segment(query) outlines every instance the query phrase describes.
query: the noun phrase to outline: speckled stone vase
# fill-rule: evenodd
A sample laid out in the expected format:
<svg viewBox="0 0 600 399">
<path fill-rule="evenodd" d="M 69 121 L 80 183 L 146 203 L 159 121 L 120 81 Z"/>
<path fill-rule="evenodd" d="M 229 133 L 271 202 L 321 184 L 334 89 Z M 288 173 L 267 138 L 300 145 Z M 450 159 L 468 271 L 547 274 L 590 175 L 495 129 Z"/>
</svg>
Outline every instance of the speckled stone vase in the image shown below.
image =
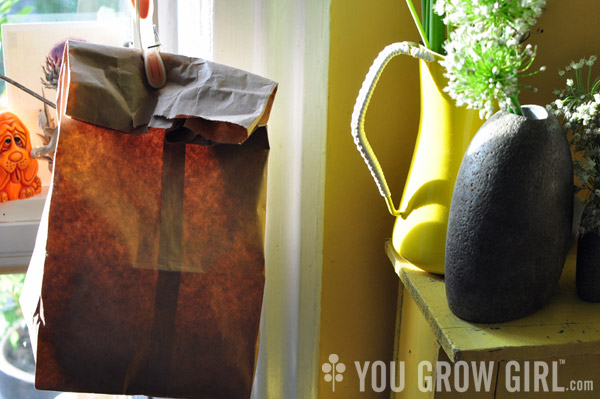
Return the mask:
<svg viewBox="0 0 600 399">
<path fill-rule="evenodd" d="M 600 302 L 600 236 L 593 233 L 588 233 L 579 237 L 577 251 L 576 278 L 577 293 L 581 299 L 592 302 Z"/>
<path fill-rule="evenodd" d="M 525 117 L 501 111 L 492 116 L 478 131 L 464 156 L 455 185 L 450 211 L 446 244 L 446 289 L 449 306 L 454 314 L 468 321 L 489 323 L 513 320 L 534 313 L 548 302 L 559 280 L 569 246 L 573 211 L 573 183 L 572 162 L 567 141 L 559 122 L 540 106 L 523 106 Z"/>
</svg>

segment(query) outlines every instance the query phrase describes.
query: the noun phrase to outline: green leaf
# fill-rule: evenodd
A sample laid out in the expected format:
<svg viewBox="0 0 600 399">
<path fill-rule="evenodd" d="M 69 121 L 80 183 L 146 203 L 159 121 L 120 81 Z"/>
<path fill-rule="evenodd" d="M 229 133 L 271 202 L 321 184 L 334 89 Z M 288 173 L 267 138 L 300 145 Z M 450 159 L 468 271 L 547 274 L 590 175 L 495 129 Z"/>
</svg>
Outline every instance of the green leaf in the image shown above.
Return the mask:
<svg viewBox="0 0 600 399">
<path fill-rule="evenodd" d="M 9 339 L 10 345 L 11 343 L 12 348 L 17 348 L 19 341 L 20 336 L 17 330 L 14 330 L 10 335 Z"/>
<path fill-rule="evenodd" d="M 421 23 L 421 21 L 417 14 L 416 10 L 411 0 L 406 0 L 407 6 L 408 4 L 409 9 L 422 40 L 425 47 L 430 48 L 429 43 L 426 32 L 425 32 Z"/>
<path fill-rule="evenodd" d="M 31 12 L 36 9 L 32 6 L 27 6 L 23 8 L 16 14 L 21 15 L 27 15 L 31 13 Z"/>
<path fill-rule="evenodd" d="M 18 302 L 25 276 L 24 274 L 15 274 L 11 275 L 0 275 L 0 311 L 1 316 L 0 319 L 5 323 L 0 323 L 1 330 L 0 333 L 4 333 L 5 329 L 6 329 L 23 318 Z"/>
<path fill-rule="evenodd" d="M 5 0 L 0 2 L 0 14 L 4 14 L 9 12 L 12 7 L 17 4 L 19 0 Z"/>
</svg>

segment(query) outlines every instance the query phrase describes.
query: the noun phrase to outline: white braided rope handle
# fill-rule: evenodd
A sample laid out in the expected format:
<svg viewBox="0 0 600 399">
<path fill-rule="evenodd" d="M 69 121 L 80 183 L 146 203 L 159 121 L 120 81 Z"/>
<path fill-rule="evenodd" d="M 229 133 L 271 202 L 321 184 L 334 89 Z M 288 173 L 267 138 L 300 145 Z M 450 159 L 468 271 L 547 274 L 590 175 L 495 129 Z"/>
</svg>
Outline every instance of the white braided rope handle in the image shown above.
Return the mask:
<svg viewBox="0 0 600 399">
<path fill-rule="evenodd" d="M 382 196 L 387 198 L 391 198 L 391 193 L 381 167 L 367 139 L 364 127 L 365 117 L 370 100 L 379 79 L 390 60 L 399 55 L 409 55 L 415 58 L 430 62 L 435 60 L 434 56 L 426 50 L 411 42 L 400 42 L 389 45 L 382 50 L 374 61 L 367 74 L 357 97 L 352 116 L 351 123 L 351 132 L 358 150 L 364 159 Z"/>
</svg>

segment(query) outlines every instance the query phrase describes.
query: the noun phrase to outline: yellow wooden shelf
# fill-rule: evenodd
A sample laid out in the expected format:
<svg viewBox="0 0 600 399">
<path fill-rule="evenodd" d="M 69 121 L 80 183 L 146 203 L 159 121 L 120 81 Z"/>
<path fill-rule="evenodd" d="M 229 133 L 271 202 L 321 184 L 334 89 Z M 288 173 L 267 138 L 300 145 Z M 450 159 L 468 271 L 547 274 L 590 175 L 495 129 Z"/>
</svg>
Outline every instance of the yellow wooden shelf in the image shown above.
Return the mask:
<svg viewBox="0 0 600 399">
<path fill-rule="evenodd" d="M 412 297 L 429 324 L 437 340 L 452 361 L 465 360 L 524 360 L 540 358 L 563 358 L 569 356 L 591 355 L 600 354 L 600 304 L 591 303 L 580 300 L 576 295 L 575 280 L 575 252 L 569 253 L 559 285 L 549 304 L 534 314 L 524 318 L 505 323 L 485 324 L 471 323 L 460 319 L 453 314 L 448 307 L 443 277 L 425 272 L 417 268 L 399 256 L 388 241 L 385 246 L 386 253 L 392 262 L 406 290 Z"/>
</svg>

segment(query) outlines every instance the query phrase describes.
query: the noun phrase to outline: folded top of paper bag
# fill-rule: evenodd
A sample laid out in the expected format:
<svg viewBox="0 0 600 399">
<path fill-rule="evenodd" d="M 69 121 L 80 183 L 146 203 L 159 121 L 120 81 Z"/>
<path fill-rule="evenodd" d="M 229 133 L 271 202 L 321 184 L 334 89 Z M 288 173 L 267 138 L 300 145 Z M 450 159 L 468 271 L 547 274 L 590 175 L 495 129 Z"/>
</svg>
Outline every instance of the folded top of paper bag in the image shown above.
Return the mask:
<svg viewBox="0 0 600 399">
<path fill-rule="evenodd" d="M 65 108 L 65 114 L 73 118 L 106 128 L 133 134 L 144 134 L 149 127 L 177 130 L 176 141 L 194 142 L 200 135 L 204 139 L 221 143 L 243 143 L 256 128 L 267 123 L 278 83 L 248 72 L 201 59 L 166 53 L 161 53 L 167 74 L 167 84 L 160 89 L 152 89 L 146 81 L 141 50 L 115 47 L 70 40 L 65 50 L 65 66 L 62 73 L 68 73 L 58 103 Z M 86 97 L 86 102 L 77 100 Z"/>
</svg>

